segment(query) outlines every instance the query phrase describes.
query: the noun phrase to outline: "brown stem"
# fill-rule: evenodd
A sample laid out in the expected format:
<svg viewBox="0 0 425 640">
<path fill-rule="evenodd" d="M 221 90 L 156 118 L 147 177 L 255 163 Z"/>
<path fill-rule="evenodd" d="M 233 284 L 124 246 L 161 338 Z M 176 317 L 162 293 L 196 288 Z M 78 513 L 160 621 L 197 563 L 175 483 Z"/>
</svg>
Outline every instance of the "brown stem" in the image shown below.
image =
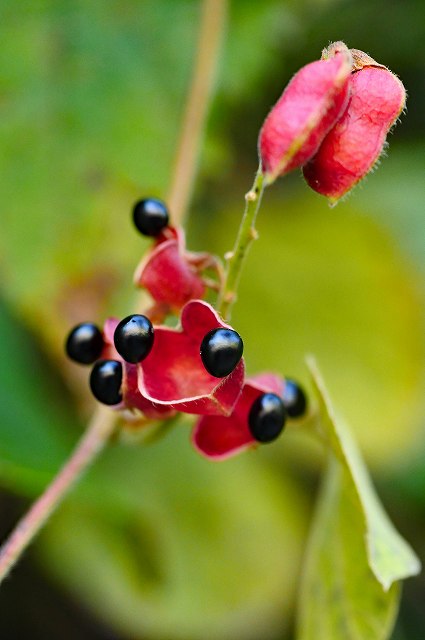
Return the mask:
<svg viewBox="0 0 425 640">
<path fill-rule="evenodd" d="M 108 442 L 115 429 L 116 417 L 113 412 L 101 406 L 95 413 L 87 429 L 71 456 L 46 490 L 33 504 L 29 510 L 18 523 L 10 536 L 0 549 L 0 584 L 7 575 L 17 560 L 33 538 L 44 524 L 62 499 L 68 491 Z"/>
<path fill-rule="evenodd" d="M 187 98 L 180 138 L 177 150 L 172 181 L 168 198 L 168 202 L 172 217 L 172 223 L 176 226 L 182 224 L 186 215 L 188 205 L 191 197 L 198 164 L 198 159 L 208 108 L 209 102 L 213 87 L 221 38 L 225 22 L 227 4 L 226 0 L 204 0 L 198 40 L 196 64 L 193 73 L 190 90 Z"/>
</svg>

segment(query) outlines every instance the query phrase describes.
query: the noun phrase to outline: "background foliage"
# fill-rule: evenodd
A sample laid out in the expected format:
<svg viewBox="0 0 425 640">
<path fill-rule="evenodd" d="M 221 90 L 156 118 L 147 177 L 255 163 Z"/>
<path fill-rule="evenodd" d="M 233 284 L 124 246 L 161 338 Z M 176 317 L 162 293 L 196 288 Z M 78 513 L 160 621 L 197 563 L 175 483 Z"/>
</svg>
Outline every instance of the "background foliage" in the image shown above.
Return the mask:
<svg viewBox="0 0 425 640">
<path fill-rule="evenodd" d="M 308 384 L 304 354 L 315 353 L 339 410 L 351 424 L 371 469 L 383 501 L 399 529 L 423 556 L 425 500 L 424 301 L 425 286 L 424 159 L 425 60 L 423 53 L 425 9 L 421 0 L 383 4 L 373 0 L 314 0 L 252 2 L 233 0 L 190 220 L 189 247 L 224 253 L 231 245 L 256 165 L 256 140 L 263 118 L 296 68 L 316 58 L 327 42 L 338 39 L 367 52 L 401 76 L 409 92 L 408 109 L 379 170 L 345 202 L 332 210 L 294 174 L 267 193 L 258 226 L 261 238 L 250 254 L 232 322 L 244 337 L 249 372 L 265 368 L 293 374 Z M 131 274 L 146 245 L 128 223 L 131 204 L 141 194 L 165 196 L 196 42 L 200 3 L 193 1 L 70 2 L 63 0 L 18 3 L 2 0 L 0 83 L 0 158 L 2 217 L 0 239 L 0 437 L 1 527 L 5 535 L 30 497 L 36 496 L 69 452 L 91 410 L 84 372 L 65 362 L 62 353 L 63 338 L 73 322 L 132 312 Z M 300 431 L 288 431 L 278 444 L 216 466 L 199 459 L 189 446 L 187 425 L 182 424 L 159 443 L 145 448 L 116 443 L 54 518 L 2 592 L 0 608 L 4 638 L 21 636 L 79 638 L 211 638 L 284 639 L 292 637 L 295 594 L 322 454 Z M 423 639 L 425 583 L 422 577 L 407 582 L 394 640 Z"/>
</svg>

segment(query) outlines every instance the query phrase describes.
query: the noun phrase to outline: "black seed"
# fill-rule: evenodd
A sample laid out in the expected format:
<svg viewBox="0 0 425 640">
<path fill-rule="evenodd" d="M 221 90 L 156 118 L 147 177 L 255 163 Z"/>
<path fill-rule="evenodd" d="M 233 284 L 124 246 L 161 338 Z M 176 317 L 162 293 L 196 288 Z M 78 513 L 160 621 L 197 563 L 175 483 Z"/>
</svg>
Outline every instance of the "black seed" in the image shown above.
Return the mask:
<svg viewBox="0 0 425 640">
<path fill-rule="evenodd" d="M 136 227 L 140 233 L 146 236 L 153 237 L 158 236 L 163 229 L 169 224 L 169 217 L 168 210 L 164 202 L 158 199 L 152 198 L 148 198 L 137 201 L 133 208 L 133 220 Z"/>
<path fill-rule="evenodd" d="M 265 443 L 270 442 L 277 438 L 282 431 L 284 427 L 286 419 L 286 411 L 282 399 L 277 395 L 273 393 L 266 393 L 259 396 L 253 403 L 248 418 L 248 425 L 253 438 L 260 442 Z"/>
<path fill-rule="evenodd" d="M 232 329 L 220 328 L 216 328 L 207 333 L 202 342 L 200 350 L 200 354 L 204 365 L 206 369 L 212 376 L 220 378 L 228 375 L 235 369 L 241 358 L 243 353 L 243 343 L 242 339 L 238 333 Z"/>
<path fill-rule="evenodd" d="M 283 402 L 288 415 L 292 418 L 300 417 L 305 414 L 307 406 L 307 401 L 306 396 L 301 386 L 297 382 L 292 379 L 285 378 L 285 384 L 283 396 Z"/>
<path fill-rule="evenodd" d="M 152 348 L 154 340 L 154 330 L 151 322 L 146 316 L 134 314 L 124 318 L 117 326 L 114 333 L 114 344 L 116 349 L 125 361 L 134 364 L 142 361 L 148 355 Z"/>
<path fill-rule="evenodd" d="M 66 341 L 65 348 L 68 357 L 77 362 L 83 364 L 92 364 L 100 357 L 103 347 L 103 338 L 102 333 L 97 326 L 91 323 L 81 323 L 73 328 L 69 334 Z"/>
<path fill-rule="evenodd" d="M 121 388 L 123 371 L 121 362 L 113 360 L 100 360 L 93 367 L 90 377 L 90 387 L 93 394 L 98 401 L 107 405 L 114 405 L 119 404 L 122 400 Z"/>
</svg>

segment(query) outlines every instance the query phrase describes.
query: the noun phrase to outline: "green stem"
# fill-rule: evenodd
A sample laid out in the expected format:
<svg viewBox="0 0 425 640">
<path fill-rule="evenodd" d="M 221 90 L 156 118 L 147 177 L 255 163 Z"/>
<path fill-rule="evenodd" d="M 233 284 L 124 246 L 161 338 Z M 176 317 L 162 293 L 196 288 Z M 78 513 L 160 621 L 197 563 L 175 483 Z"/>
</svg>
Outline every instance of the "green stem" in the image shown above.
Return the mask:
<svg viewBox="0 0 425 640">
<path fill-rule="evenodd" d="M 253 242 L 258 236 L 255 227 L 257 214 L 260 207 L 265 185 L 261 165 L 257 172 L 252 188 L 245 196 L 245 209 L 233 250 L 228 256 L 227 268 L 224 281 L 219 298 L 218 305 L 218 309 L 224 319 L 229 319 L 232 306 L 236 299 L 238 287 L 244 262 L 250 247 Z"/>
</svg>

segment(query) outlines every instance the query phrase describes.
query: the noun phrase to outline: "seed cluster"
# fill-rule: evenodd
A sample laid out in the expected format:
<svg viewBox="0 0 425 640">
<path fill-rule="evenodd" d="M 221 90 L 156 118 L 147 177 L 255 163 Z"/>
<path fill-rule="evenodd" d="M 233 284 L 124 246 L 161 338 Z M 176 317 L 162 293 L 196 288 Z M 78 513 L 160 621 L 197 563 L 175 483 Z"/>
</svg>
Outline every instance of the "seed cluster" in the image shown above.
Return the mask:
<svg viewBox="0 0 425 640">
<path fill-rule="evenodd" d="M 69 332 L 65 347 L 67 355 L 79 364 L 92 365 L 89 383 L 93 395 L 100 403 L 117 408 L 142 411 L 148 417 L 167 418 L 179 411 L 201 415 L 195 430 L 210 442 L 204 447 L 195 441 L 195 445 L 205 456 L 214 457 L 233 454 L 240 446 L 227 445 L 227 432 L 234 430 L 236 423 L 241 432 L 238 436 L 247 445 L 271 442 L 280 435 L 288 419 L 301 417 L 306 413 L 307 403 L 304 392 L 298 383 L 291 379 L 278 381 L 279 394 L 276 390 L 276 382 L 260 386 L 241 420 L 240 415 L 245 396 L 252 384 L 248 379 L 244 383 L 243 340 L 235 330 L 224 323 L 211 305 L 197 298 L 184 302 L 186 296 L 181 296 L 180 314 L 181 330 L 155 323 L 159 308 L 168 312 L 175 308 L 175 304 L 165 305 L 163 300 L 144 315 L 135 313 L 120 320 L 108 319 L 103 330 L 90 322 L 80 323 Z M 159 255 L 169 248 L 171 242 L 179 242 L 182 231 L 169 226 L 169 214 L 165 203 L 155 198 L 144 198 L 135 203 L 132 214 L 134 223 L 139 232 L 154 239 Z M 176 290 L 187 287 L 189 280 L 180 275 L 195 264 L 212 264 L 207 253 L 195 261 L 188 252 L 183 263 L 177 263 L 175 273 L 165 262 L 154 262 L 152 267 L 158 284 L 168 301 L 167 292 L 171 284 L 174 288 L 173 301 L 177 300 Z M 218 443 L 210 444 L 218 436 Z"/>
</svg>

